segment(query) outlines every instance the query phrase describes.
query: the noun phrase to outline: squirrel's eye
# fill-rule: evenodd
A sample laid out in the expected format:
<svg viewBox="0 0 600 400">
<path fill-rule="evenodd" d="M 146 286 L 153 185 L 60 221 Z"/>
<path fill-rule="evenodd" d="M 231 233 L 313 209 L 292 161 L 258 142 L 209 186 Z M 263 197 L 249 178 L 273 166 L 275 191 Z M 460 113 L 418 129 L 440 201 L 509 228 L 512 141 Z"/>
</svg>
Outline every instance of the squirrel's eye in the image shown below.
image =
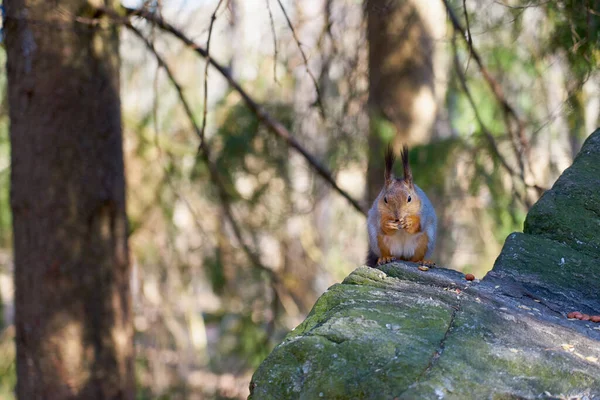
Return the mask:
<svg viewBox="0 0 600 400">
<path fill-rule="evenodd" d="M 411 202 L 411 196 L 409 195 L 407 199 L 407 202 Z"/>
<path fill-rule="evenodd" d="M 387 198 L 388 197 L 384 196 L 384 202 L 387 204 L 388 203 Z"/>
</svg>

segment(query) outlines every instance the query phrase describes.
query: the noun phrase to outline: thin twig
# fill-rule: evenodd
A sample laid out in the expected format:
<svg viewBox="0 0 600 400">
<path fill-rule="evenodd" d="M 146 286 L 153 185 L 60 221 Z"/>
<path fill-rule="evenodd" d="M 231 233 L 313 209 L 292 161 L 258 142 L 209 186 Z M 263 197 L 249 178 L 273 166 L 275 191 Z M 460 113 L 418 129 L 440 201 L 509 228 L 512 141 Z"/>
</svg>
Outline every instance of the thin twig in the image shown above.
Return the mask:
<svg viewBox="0 0 600 400">
<path fill-rule="evenodd" d="M 230 223 L 231 223 L 236 237 L 246 252 L 253 263 L 258 267 L 267 271 L 272 274 L 274 272 L 261 264 L 256 254 L 250 249 L 246 247 L 245 241 L 242 240 L 241 230 L 237 226 L 236 221 L 229 206 L 230 202 L 229 196 L 226 191 L 216 168 L 209 158 L 210 152 L 208 145 L 204 142 L 201 142 L 200 146 L 202 150 L 201 154 L 208 167 L 210 177 L 219 190 L 219 195 Z M 146 46 L 154 55 L 158 63 L 165 71 L 168 78 L 176 90 L 181 103 L 192 126 L 197 136 L 201 139 L 201 130 L 196 121 L 189 105 L 178 82 L 176 80 L 171 70 L 164 60 L 156 50 L 153 44 L 136 28 L 130 24 L 125 24 L 125 26 L 138 36 L 144 42 Z"/>
<path fill-rule="evenodd" d="M 268 12 L 270 20 L 270 24 L 272 33 L 274 50 L 273 63 L 273 69 L 274 81 L 279 84 L 277 76 L 277 72 L 278 50 L 276 33 L 273 16 L 270 4 L 270 0 L 265 0 L 266 2 Z"/>
<path fill-rule="evenodd" d="M 525 182 L 521 175 L 510 166 L 499 150 L 494 137 L 489 129 L 485 124 L 480 114 L 467 84 L 466 77 L 463 71 L 458 58 L 458 53 L 456 45 L 456 32 L 452 38 L 452 42 L 454 53 L 453 58 L 456 72 L 459 78 L 462 88 L 473 111 L 476 119 L 491 149 L 493 154 L 500 162 L 502 166 L 512 177 L 517 178 L 522 182 L 525 187 L 531 187 L 541 191 L 545 190 L 536 185 L 530 185 Z M 532 205 L 528 199 L 526 194 L 522 195 L 515 190 L 515 193 L 521 202 L 528 208 Z"/>
<path fill-rule="evenodd" d="M 266 272 L 270 280 L 273 293 L 273 302 L 281 301 L 283 305 L 291 301 L 282 290 L 284 286 L 279 277 L 275 272 L 261 263 L 259 257 L 246 243 L 244 239 L 240 228 L 232 212 L 230 198 L 221 179 L 217 169 L 210 159 L 210 149 L 206 141 L 201 141 L 199 154 L 203 159 L 208 169 L 210 179 L 217 188 L 218 194 L 225 214 L 228 221 L 239 244 L 248 258 L 255 267 Z M 180 101 L 183 106 L 187 116 L 197 136 L 201 139 L 201 131 L 196 121 L 189 105 L 178 82 L 167 64 L 157 51 L 154 46 L 139 30 L 129 23 L 125 23 L 126 27 L 142 40 L 150 52 L 153 53 L 159 65 L 164 69 L 169 80 L 176 90 Z M 272 328 L 268 331 L 272 334 Z M 276 310 L 276 305 L 272 307 Z M 277 316 L 273 315 L 273 320 Z M 273 321 L 268 324 L 275 323 Z"/>
<path fill-rule="evenodd" d="M 522 6 L 517 6 L 509 5 L 505 3 L 500 1 L 494 0 L 494 3 L 511 9 L 521 10 L 530 8 L 539 7 L 543 5 L 545 5 L 551 2 L 551 0 L 549 1 L 537 3 L 532 3 Z"/>
<path fill-rule="evenodd" d="M 228 82 L 241 96 L 250 110 L 256 114 L 258 118 L 270 131 L 284 140 L 290 146 L 300 153 L 304 158 L 322 178 L 330 184 L 332 188 L 349 201 L 350 203 L 357 211 L 366 216 L 366 211 L 352 196 L 340 187 L 327 169 L 307 150 L 301 145 L 284 125 L 272 116 L 248 94 L 244 88 L 232 77 L 228 69 L 217 62 L 211 57 L 209 62 Z M 138 16 L 143 18 L 149 22 L 170 33 L 182 41 L 188 47 L 201 56 L 207 58 L 206 50 L 193 41 L 182 32 L 158 16 L 145 10 L 129 9 L 125 11 L 131 16 Z M 100 9 L 111 15 L 115 13 L 106 9 Z"/>
<path fill-rule="evenodd" d="M 282 0 L 277 0 L 278 3 L 284 15 L 299 50 L 303 59 L 307 72 L 313 82 L 317 96 L 316 103 L 318 104 L 320 111 L 322 117 L 325 118 L 325 111 L 319 86 L 317 81 L 314 75 L 310 69 L 308 63 L 308 59 L 302 47 L 302 45 L 298 37 L 291 21 L 281 1 Z"/>
<path fill-rule="evenodd" d="M 161 155 L 162 149 L 160 145 L 159 134 L 159 121 L 158 117 L 159 99 L 158 93 L 159 73 L 161 66 L 157 63 L 153 81 L 153 99 L 152 116 L 154 132 L 154 143 L 158 153 L 159 158 Z M 155 27 L 151 28 L 149 41 L 154 42 L 155 36 Z"/>
<path fill-rule="evenodd" d="M 207 115 L 207 111 L 208 107 L 207 103 L 208 89 L 208 71 L 210 63 L 210 45 L 213 27 L 215 21 L 217 16 L 216 15 L 223 1 L 224 0 L 219 0 L 219 1 L 214 11 L 211 16 L 206 47 L 206 62 L 204 74 L 203 114 L 202 122 L 202 126 L 200 132 L 200 147 L 204 143 Z"/>
<path fill-rule="evenodd" d="M 529 146 L 528 141 L 525 136 L 525 127 L 523 122 L 519 117 L 515 110 L 507 100 L 500 85 L 492 76 L 484 65 L 480 56 L 475 49 L 471 40 L 469 40 L 470 36 L 461 25 L 456 15 L 447 0 L 442 0 L 452 23 L 454 30 L 459 32 L 461 37 L 467 45 L 470 55 L 476 62 L 482 75 L 505 113 L 509 115 L 512 120 L 517 124 L 517 132 L 513 133 L 509 123 L 507 127 L 510 133 L 517 137 L 521 147 L 521 151 L 516 151 L 518 158 L 528 154 L 528 150 Z"/>
<path fill-rule="evenodd" d="M 470 26 L 468 12 L 466 4 L 466 0 L 463 0 L 463 10 L 465 17 L 466 29 L 468 42 L 469 46 L 473 47 L 472 40 L 472 36 L 470 30 Z M 465 68 L 465 75 L 468 70 L 471 58 L 470 52 L 469 55 Z"/>
</svg>

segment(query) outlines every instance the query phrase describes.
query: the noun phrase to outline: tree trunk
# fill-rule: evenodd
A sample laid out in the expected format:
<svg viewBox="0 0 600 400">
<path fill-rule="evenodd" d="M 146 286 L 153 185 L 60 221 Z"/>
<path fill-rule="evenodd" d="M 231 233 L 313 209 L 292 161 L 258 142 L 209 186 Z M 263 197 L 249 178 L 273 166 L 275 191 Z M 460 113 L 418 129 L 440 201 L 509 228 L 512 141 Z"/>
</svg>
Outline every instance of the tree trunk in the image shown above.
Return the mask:
<svg viewBox="0 0 600 400">
<path fill-rule="evenodd" d="M 14 233 L 17 370 L 17 395 L 19 399 L 134 399 L 133 354 L 124 172 L 119 91 L 119 44 L 117 28 L 101 25 L 92 26 L 75 20 L 77 16 L 94 17 L 89 3 L 84 0 L 5 0 L 8 89 L 11 126 L 11 199 Z"/>
</svg>

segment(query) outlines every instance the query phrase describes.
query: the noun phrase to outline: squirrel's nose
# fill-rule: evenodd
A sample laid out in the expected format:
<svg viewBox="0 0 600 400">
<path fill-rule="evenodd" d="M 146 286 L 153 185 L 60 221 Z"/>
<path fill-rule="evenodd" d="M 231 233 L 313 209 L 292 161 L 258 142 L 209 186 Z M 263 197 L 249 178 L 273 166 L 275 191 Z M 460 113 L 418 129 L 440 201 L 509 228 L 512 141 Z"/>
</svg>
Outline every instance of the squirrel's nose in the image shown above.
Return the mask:
<svg viewBox="0 0 600 400">
<path fill-rule="evenodd" d="M 401 220 L 398 219 L 396 219 L 395 222 L 397 223 Z"/>
</svg>

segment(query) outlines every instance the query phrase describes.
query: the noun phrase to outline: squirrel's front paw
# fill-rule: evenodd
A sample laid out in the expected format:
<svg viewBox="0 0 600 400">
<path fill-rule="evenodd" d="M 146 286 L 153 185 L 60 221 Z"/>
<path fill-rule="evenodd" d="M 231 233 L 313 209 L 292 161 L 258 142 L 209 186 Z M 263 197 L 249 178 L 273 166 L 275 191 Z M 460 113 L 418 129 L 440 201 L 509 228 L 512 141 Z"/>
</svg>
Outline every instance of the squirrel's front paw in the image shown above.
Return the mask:
<svg viewBox="0 0 600 400">
<path fill-rule="evenodd" d="M 404 217 L 403 217 L 399 219 L 399 221 L 398 225 L 403 229 L 407 230 L 413 227 L 412 219 Z"/>
<path fill-rule="evenodd" d="M 417 216 L 412 215 L 414 216 L 409 216 L 401 217 L 398 221 L 398 225 L 409 233 L 414 234 L 419 232 L 420 230 L 420 218 Z"/>
<path fill-rule="evenodd" d="M 399 230 L 399 226 L 397 222 L 393 221 L 386 221 L 385 223 L 385 227 L 387 231 L 392 231 Z"/>
<path fill-rule="evenodd" d="M 394 261 L 397 259 L 394 257 L 380 257 L 379 259 L 378 257 L 377 265 L 381 265 L 386 264 L 390 262 Z"/>
</svg>

